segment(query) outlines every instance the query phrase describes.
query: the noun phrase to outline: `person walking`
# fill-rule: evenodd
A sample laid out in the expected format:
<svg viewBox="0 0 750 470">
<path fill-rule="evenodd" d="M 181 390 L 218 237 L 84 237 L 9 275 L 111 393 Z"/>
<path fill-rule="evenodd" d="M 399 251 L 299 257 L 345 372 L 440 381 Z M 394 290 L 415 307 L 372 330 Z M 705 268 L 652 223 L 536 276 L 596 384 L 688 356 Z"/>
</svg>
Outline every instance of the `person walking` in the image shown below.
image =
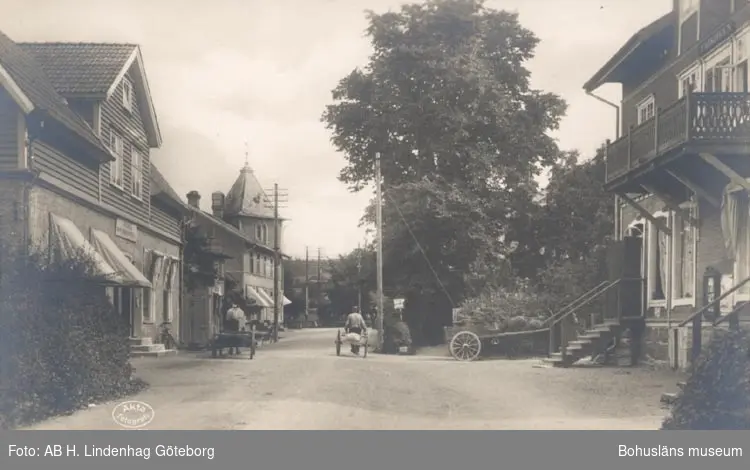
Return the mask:
<svg viewBox="0 0 750 470">
<path fill-rule="evenodd" d="M 366 332 L 367 326 L 363 316 L 358 312 L 358 307 L 354 306 L 352 313 L 348 314 L 344 327 L 345 333 L 355 333 L 361 336 L 362 334 Z M 352 344 L 351 347 L 351 352 L 354 354 L 359 354 L 360 345 Z"/>
</svg>

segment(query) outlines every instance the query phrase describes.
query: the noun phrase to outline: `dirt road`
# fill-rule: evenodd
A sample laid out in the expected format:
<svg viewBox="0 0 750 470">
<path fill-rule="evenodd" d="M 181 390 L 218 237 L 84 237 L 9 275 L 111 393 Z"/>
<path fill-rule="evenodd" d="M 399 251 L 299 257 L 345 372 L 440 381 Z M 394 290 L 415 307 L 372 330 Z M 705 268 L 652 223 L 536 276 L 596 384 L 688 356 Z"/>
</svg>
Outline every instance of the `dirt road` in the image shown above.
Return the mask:
<svg viewBox="0 0 750 470">
<path fill-rule="evenodd" d="M 591 368 L 557 369 L 538 367 L 539 360 L 490 360 L 471 363 L 459 363 L 438 353 L 408 357 L 371 355 L 366 359 L 353 357 L 346 351 L 336 358 L 333 342 L 336 330 L 317 329 L 287 332 L 281 342 L 261 349 L 255 359 L 209 359 L 206 354 L 185 353 L 175 357 L 136 360 L 137 373 L 151 384 L 150 389 L 133 398 L 150 404 L 155 409 L 155 418 L 148 429 L 539 429 L 657 429 L 664 414 L 658 405 L 660 393 L 674 387 L 676 379 L 665 374 L 642 369 Z M 109 403 L 37 425 L 31 429 L 118 429 L 110 414 L 115 403 Z"/>
</svg>

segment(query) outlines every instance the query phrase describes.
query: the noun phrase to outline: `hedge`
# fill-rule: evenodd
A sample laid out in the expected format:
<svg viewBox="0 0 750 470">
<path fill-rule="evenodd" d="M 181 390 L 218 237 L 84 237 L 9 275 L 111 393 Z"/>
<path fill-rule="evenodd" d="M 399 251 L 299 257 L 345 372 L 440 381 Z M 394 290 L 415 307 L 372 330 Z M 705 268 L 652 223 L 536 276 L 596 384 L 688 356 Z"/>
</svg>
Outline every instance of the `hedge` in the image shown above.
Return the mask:
<svg viewBox="0 0 750 470">
<path fill-rule="evenodd" d="M 102 283 L 106 280 L 95 275 L 90 259 L 83 254 L 65 262 L 49 262 L 41 251 L 33 250 L 31 255 L 18 256 L 0 248 L 0 367 L 0 428 L 13 428 L 53 416 L 70 413 L 94 403 L 121 397 L 144 389 L 148 385 L 133 377 L 130 363 L 129 326 L 114 309 Z"/>
<path fill-rule="evenodd" d="M 673 405 L 669 416 L 664 421 L 662 429 L 671 430 L 750 430 L 750 348 L 748 334 L 743 330 L 738 329 L 729 331 L 717 330 L 705 351 L 698 359 L 693 367 L 682 391 Z"/>
</svg>

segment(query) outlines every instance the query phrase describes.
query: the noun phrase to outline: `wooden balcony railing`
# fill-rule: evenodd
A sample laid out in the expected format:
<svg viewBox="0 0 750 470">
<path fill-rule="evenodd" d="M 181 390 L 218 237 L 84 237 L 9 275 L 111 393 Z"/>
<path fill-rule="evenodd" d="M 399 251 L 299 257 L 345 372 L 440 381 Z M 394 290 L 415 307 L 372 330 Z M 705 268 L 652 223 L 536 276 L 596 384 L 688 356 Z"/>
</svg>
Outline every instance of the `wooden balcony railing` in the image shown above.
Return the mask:
<svg viewBox="0 0 750 470">
<path fill-rule="evenodd" d="M 631 128 L 625 136 L 607 145 L 607 183 L 612 180 L 648 163 L 656 158 L 685 144 L 692 141 L 724 143 L 731 142 L 741 143 L 750 142 L 750 93 L 691 93 L 664 109 L 657 110 L 654 117 L 636 127 Z"/>
</svg>

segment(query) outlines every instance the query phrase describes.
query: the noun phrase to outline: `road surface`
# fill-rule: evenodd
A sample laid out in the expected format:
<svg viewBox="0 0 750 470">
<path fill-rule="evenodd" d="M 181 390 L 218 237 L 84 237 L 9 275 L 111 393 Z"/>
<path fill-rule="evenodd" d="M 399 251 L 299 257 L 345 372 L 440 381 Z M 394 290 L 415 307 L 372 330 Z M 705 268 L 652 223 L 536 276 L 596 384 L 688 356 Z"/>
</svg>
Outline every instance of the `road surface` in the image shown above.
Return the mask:
<svg viewBox="0 0 750 470">
<path fill-rule="evenodd" d="M 539 367 L 540 360 L 486 360 L 462 364 L 444 356 L 447 349 L 432 349 L 432 355 L 404 356 L 369 355 L 366 359 L 354 357 L 345 349 L 340 357 L 336 357 L 333 342 L 335 329 L 313 329 L 286 332 L 280 342 L 260 349 L 255 359 L 209 359 L 205 353 L 184 353 L 176 357 L 134 360 L 137 373 L 151 384 L 150 389 L 132 398 L 151 404 L 156 416 L 147 429 L 233 430 L 345 429 L 657 429 L 665 413 L 659 407 L 659 394 L 674 387 L 676 379 L 664 373 L 642 369 L 590 368 L 557 369 Z M 110 416 L 115 403 L 107 403 L 36 425 L 31 429 L 119 429 Z"/>
</svg>

